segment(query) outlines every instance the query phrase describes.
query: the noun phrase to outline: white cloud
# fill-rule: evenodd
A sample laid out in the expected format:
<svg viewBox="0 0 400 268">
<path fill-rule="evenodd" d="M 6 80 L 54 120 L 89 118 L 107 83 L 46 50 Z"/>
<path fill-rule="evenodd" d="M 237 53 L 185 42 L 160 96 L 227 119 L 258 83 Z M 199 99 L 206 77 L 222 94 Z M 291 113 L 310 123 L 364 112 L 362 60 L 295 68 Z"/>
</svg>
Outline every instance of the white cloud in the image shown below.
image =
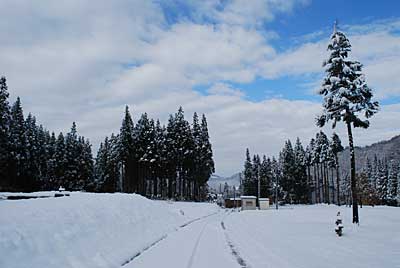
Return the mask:
<svg viewBox="0 0 400 268">
<path fill-rule="evenodd" d="M 232 86 L 224 83 L 216 83 L 207 90 L 208 93 L 214 95 L 222 95 L 243 97 L 245 94 L 244 92 L 238 89 L 233 88 Z"/>
<path fill-rule="evenodd" d="M 398 76 L 400 63 L 400 36 L 391 32 L 393 30 L 400 30 L 400 20 L 391 20 L 386 27 L 381 23 L 354 27 L 346 26 L 350 33 L 348 37 L 352 45 L 352 51 L 350 57 L 359 61 L 364 64 L 364 69 L 368 83 L 374 90 L 376 96 L 380 99 L 396 96 L 400 96 L 400 76 Z M 304 43 L 298 47 L 290 50 L 278 55 L 271 60 L 260 62 L 260 74 L 266 78 L 274 78 L 291 75 L 299 75 L 323 74 L 322 62 L 329 56 L 326 50 L 329 40 L 326 38 L 315 42 L 310 42 Z"/>
<path fill-rule="evenodd" d="M 73 121 L 77 121 L 79 132 L 90 138 L 95 146 L 107 135 L 119 130 L 125 103 L 130 105 L 134 118 L 138 119 L 139 113 L 148 112 L 150 116 L 166 121 L 169 113 L 173 113 L 182 104 L 189 119 L 194 111 L 207 114 L 218 174 L 228 175 L 242 168 L 245 147 L 249 147 L 253 153 L 277 154 L 285 139 L 299 137 L 305 140 L 315 134 L 314 118 L 320 109 L 320 104 L 307 101 L 291 101 L 283 99 L 269 99 L 256 102 L 247 100 L 244 91 L 230 85 L 235 82 L 249 83 L 259 76 L 270 78 L 321 72 L 321 63 L 325 54 L 326 40 L 304 44 L 279 55 L 269 43 L 269 32 L 259 30 L 264 22 L 273 20 L 278 13 L 292 11 L 296 6 L 306 4 L 307 1 L 258 0 L 254 1 L 221 1 L 217 0 L 197 1 L 176 1 L 191 6 L 192 14 L 177 19 L 176 23 L 169 25 L 158 2 L 136 0 L 112 2 L 101 0 L 96 2 L 76 0 L 63 2 L 43 1 L 33 3 L 27 0 L 2 0 L 0 4 L 0 69 L 7 76 L 12 100 L 21 95 L 25 110 L 34 113 L 42 123 L 51 130 L 67 131 Z M 399 38 L 386 30 L 372 30 L 370 26 L 367 33 L 355 33 L 350 36 L 356 56 L 364 63 L 368 81 L 375 87 L 380 96 L 398 95 Z M 356 137 L 362 145 L 395 134 L 400 124 L 400 106 L 393 105 L 384 107 L 376 117 L 367 136 L 360 132 Z M 196 92 L 193 87 L 211 85 L 206 96 Z"/>
</svg>

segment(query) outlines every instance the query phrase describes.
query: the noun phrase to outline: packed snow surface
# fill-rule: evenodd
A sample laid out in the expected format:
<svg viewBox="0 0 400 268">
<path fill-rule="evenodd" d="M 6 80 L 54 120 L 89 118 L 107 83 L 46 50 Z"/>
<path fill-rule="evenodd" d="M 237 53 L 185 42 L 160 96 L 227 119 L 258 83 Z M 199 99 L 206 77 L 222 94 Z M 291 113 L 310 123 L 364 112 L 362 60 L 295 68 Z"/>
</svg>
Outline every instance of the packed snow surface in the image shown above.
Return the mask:
<svg viewBox="0 0 400 268">
<path fill-rule="evenodd" d="M 282 207 L 278 210 L 273 209 L 257 211 L 237 211 L 221 209 L 212 204 L 202 203 L 152 201 L 134 194 L 93 194 L 72 192 L 70 197 L 0 201 L 0 267 L 137 267 L 141 268 L 152 267 L 196 268 L 201 267 L 272 267 L 276 268 L 359 267 L 400 267 L 400 208 L 386 207 L 364 207 L 360 209 L 360 226 L 351 224 L 351 208 L 332 205 L 290 206 Z M 338 237 L 335 232 L 335 219 L 340 210 L 344 226 L 343 237 Z"/>
</svg>

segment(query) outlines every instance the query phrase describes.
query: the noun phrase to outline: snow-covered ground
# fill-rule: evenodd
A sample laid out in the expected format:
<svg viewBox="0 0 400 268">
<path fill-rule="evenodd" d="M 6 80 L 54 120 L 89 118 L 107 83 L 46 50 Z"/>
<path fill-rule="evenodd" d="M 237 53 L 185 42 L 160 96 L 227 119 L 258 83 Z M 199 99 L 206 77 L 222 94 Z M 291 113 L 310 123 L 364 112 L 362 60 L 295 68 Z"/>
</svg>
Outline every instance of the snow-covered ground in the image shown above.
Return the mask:
<svg viewBox="0 0 400 268">
<path fill-rule="evenodd" d="M 176 268 L 219 267 L 292 267 L 297 268 L 308 267 L 400 267 L 400 208 L 386 207 L 365 207 L 360 210 L 360 226 L 351 225 L 351 208 L 323 205 L 284 207 L 278 210 L 232 212 L 234 211 L 221 209 L 212 204 L 181 202 L 152 201 L 134 194 L 103 194 L 71 193 L 71 197 L 49 198 L 11 201 L 7 200 L 0 201 L 0 267 L 142 267 L 172 267 Z M 334 231 L 334 222 L 340 209 L 344 225 L 344 236 L 338 237 Z"/>
<path fill-rule="evenodd" d="M 72 193 L 70 197 L 33 199 L 25 200 L 6 200 L 0 201 L 0 267 L 119 267 L 144 249 L 167 234 L 173 232 L 181 226 L 196 219 L 219 211 L 217 205 L 179 202 L 170 203 L 163 201 L 152 201 L 135 194 L 106 194 Z"/>
<path fill-rule="evenodd" d="M 323 205 L 305 206 L 283 207 L 279 210 L 257 211 L 243 211 L 239 213 L 231 213 L 225 223 L 230 238 L 249 266 L 254 267 L 278 267 L 285 268 L 289 267 L 302 268 L 323 267 L 327 268 L 348 267 L 356 268 L 360 267 L 400 267 L 400 208 L 388 207 L 364 207 L 359 209 L 360 217 L 360 226 L 351 224 L 351 208 Z M 342 237 L 338 237 L 334 231 L 336 216 L 337 211 L 341 211 L 344 227 L 344 233 Z"/>
</svg>

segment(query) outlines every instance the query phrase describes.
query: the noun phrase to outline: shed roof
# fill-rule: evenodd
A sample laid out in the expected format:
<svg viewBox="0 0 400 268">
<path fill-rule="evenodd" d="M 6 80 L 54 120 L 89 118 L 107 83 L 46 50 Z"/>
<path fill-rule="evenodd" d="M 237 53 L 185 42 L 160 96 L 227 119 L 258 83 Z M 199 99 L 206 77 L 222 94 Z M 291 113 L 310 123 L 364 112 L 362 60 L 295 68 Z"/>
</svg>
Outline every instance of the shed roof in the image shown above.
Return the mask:
<svg viewBox="0 0 400 268">
<path fill-rule="evenodd" d="M 256 196 L 242 196 L 239 198 L 244 199 L 256 199 Z"/>
<path fill-rule="evenodd" d="M 269 198 L 259 198 L 259 201 L 269 201 Z"/>
</svg>

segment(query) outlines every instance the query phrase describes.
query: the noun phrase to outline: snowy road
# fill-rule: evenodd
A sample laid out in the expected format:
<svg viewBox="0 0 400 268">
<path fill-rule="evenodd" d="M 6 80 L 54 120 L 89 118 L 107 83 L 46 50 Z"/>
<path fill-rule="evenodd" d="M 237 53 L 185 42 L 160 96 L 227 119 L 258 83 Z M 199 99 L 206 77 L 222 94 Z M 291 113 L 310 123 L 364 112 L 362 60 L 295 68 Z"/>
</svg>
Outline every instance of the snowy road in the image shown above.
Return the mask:
<svg viewBox="0 0 400 268">
<path fill-rule="evenodd" d="M 236 260 L 226 239 L 225 232 L 221 225 L 221 221 L 227 216 L 228 212 L 222 211 L 194 222 L 184 227 L 180 228 L 175 232 L 171 233 L 165 238 L 135 258 L 123 267 L 130 268 L 137 267 L 146 268 L 163 267 L 186 268 L 221 267 L 242 267 Z"/>
<path fill-rule="evenodd" d="M 133 268 L 173 267 L 182 268 L 215 267 L 227 268 L 234 267 L 308 268 L 331 267 L 400 267 L 399 257 L 400 234 L 397 225 L 399 218 L 399 209 L 387 207 L 376 208 L 366 207 L 360 210 L 364 222 L 359 226 L 353 225 L 349 222 L 351 218 L 351 208 L 321 205 L 320 206 L 300 206 L 283 208 L 279 210 L 230 212 L 222 210 L 216 214 L 194 222 L 167 235 L 164 239 L 148 249 L 124 267 Z M 340 238 L 335 234 L 332 219 L 339 209 L 344 213 L 345 231 L 344 236 Z"/>
</svg>

